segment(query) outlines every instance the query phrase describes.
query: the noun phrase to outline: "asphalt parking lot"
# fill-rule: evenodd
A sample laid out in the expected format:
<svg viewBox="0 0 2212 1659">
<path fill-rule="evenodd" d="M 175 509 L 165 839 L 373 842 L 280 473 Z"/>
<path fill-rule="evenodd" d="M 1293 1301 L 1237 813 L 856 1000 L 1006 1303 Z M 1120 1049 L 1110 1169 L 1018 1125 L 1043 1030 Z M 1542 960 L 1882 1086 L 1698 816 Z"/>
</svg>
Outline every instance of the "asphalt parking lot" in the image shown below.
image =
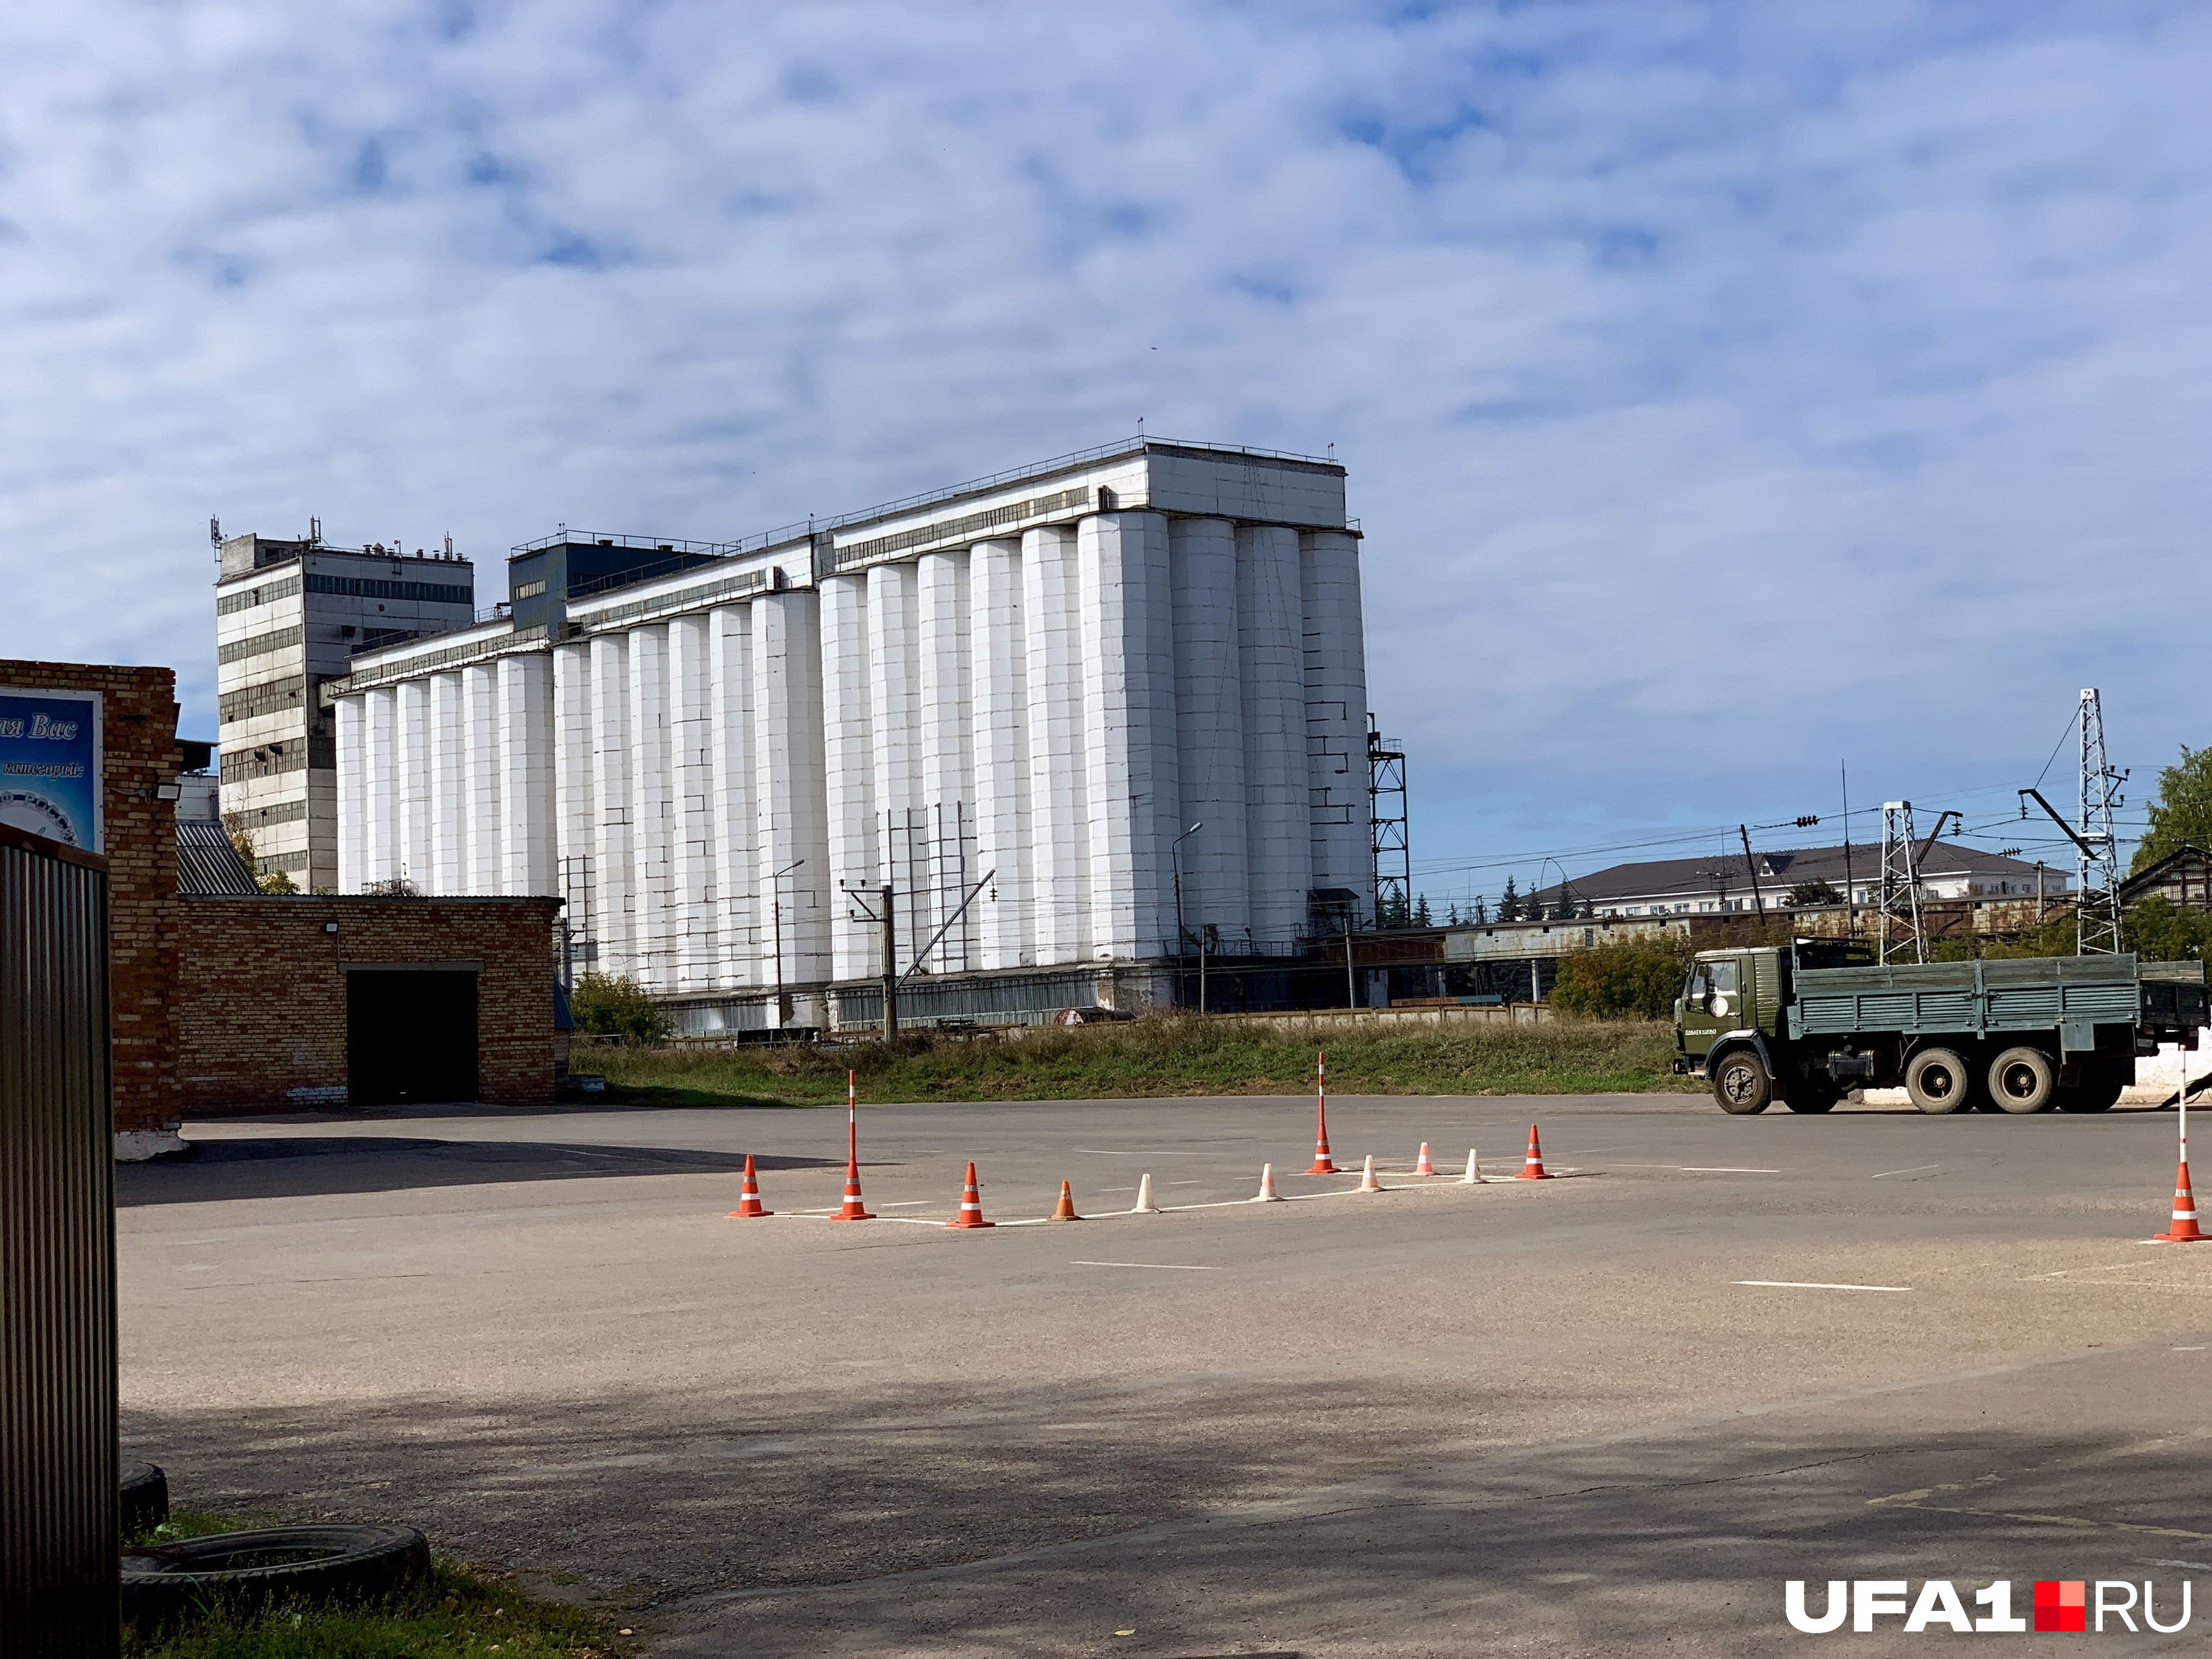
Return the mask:
<svg viewBox="0 0 2212 1659">
<path fill-rule="evenodd" d="M 2196 1577 L 2200 1641 L 2212 1584 L 2205 1380 L 2212 1347 L 2212 1252 L 2145 1245 L 2167 1218 L 2174 1115 L 1927 1118 L 1898 1109 L 1731 1119 L 1691 1096 L 1481 1100 L 1387 1097 L 1331 1101 L 1336 1161 L 1376 1154 L 1393 1191 L 1350 1195 L 1357 1177 L 1310 1177 L 1312 1102 L 1269 1098 L 863 1108 L 860 1147 L 872 1224 L 829 1223 L 842 1187 L 844 1113 L 804 1109 L 474 1111 L 192 1124 L 192 1157 L 123 1171 L 119 1227 L 126 1450 L 165 1464 L 180 1502 L 270 1516 L 399 1519 L 554 1594 L 615 1595 L 651 1651 L 674 1654 L 1759 1653 L 1795 1640 L 1781 1613 L 1786 1578 L 2013 1579 Z M 1086 1222 L 948 1231 L 969 1158 L 994 1220 L 1033 1220 L 1070 1180 Z M 1517 1169 L 1531 1118 L 1558 1181 L 1457 1183 L 1470 1145 L 1496 1177 Z M 732 1221 L 744 1154 L 757 1154 L 770 1220 Z M 1248 1205 L 1266 1161 L 1293 1203 Z M 1166 1214 L 1123 1216 L 1146 1172 Z M 1857 1649 L 1914 1650 L 1928 1638 L 1875 1633 Z M 2106 1634 L 2098 1652 L 2191 1640 Z M 2027 1636 L 2025 1651 L 2071 1651 L 2084 1638 Z M 1425 1139 L 1443 1176 L 1407 1174 Z"/>
</svg>

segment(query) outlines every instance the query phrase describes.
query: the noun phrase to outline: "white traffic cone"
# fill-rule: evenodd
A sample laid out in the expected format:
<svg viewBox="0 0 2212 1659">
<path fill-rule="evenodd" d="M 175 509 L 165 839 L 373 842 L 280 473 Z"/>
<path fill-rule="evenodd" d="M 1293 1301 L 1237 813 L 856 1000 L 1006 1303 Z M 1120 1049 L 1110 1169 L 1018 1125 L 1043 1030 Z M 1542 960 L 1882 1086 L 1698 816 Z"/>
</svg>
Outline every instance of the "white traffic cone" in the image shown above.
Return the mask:
<svg viewBox="0 0 2212 1659">
<path fill-rule="evenodd" d="M 1285 1201 L 1277 1191 L 1270 1164 L 1263 1164 L 1263 1171 L 1258 1193 L 1251 1202 L 1274 1202 Z"/>
<path fill-rule="evenodd" d="M 1136 1201 L 1130 1213 L 1159 1213 L 1153 1198 L 1152 1178 L 1148 1172 L 1141 1176 Z"/>
<path fill-rule="evenodd" d="M 1468 1155 L 1466 1170 L 1461 1184 L 1480 1184 L 1482 1178 L 1480 1174 L 1477 1150 L 1471 1148 Z"/>
<path fill-rule="evenodd" d="M 1371 1154 L 1365 1158 L 1361 1183 L 1358 1190 L 1361 1193 L 1378 1193 L 1384 1190 L 1376 1171 L 1374 1158 Z"/>
</svg>

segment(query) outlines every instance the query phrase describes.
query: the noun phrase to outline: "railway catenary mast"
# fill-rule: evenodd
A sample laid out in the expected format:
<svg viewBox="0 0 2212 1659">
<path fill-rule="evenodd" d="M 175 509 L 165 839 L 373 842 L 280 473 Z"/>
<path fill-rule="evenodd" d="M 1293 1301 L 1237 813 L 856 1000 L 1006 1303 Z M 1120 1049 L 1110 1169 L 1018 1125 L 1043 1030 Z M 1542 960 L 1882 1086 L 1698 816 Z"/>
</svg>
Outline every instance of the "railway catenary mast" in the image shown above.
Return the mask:
<svg viewBox="0 0 2212 1659">
<path fill-rule="evenodd" d="M 1176 952 L 1171 842 L 1190 823 L 1206 825 L 1181 852 L 1187 927 L 1212 928 L 1224 951 L 1287 950 L 1323 911 L 1373 917 L 1358 524 L 1345 516 L 1345 469 L 1334 460 L 1143 437 L 850 516 L 726 544 L 650 544 L 570 532 L 521 548 L 510 565 L 510 617 L 359 657 L 325 695 L 337 718 L 341 892 L 402 879 L 428 893 L 562 893 L 582 930 L 580 967 L 632 976 L 658 994 L 686 999 L 871 981 L 882 973 L 880 932 L 842 892 L 896 889 L 902 953 L 926 945 L 987 871 L 996 874 L 921 963 L 933 975 L 1156 962 Z"/>
</svg>

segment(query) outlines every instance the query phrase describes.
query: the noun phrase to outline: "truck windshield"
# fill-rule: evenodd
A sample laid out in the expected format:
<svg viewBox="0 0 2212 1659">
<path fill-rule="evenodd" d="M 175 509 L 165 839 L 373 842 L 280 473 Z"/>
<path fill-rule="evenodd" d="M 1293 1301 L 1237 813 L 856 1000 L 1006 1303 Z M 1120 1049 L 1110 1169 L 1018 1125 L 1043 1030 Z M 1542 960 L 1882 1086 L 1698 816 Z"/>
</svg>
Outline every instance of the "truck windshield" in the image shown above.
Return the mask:
<svg viewBox="0 0 2212 1659">
<path fill-rule="evenodd" d="M 1692 1002 L 1700 1001 L 1715 994 L 1735 994 L 1738 988 L 1738 963 L 1731 959 L 1694 963 L 1684 993 L 1686 1000 Z"/>
</svg>

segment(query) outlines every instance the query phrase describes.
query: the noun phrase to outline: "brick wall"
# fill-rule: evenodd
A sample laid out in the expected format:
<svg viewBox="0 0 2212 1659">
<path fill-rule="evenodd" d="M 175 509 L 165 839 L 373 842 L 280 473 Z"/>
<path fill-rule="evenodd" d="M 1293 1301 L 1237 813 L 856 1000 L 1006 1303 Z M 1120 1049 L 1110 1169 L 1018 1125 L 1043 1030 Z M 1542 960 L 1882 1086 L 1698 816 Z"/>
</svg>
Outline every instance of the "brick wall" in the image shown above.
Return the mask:
<svg viewBox="0 0 2212 1659">
<path fill-rule="evenodd" d="M 168 669 L 0 659 L 0 686 L 98 691 L 103 696 L 104 816 L 109 880 L 113 1125 L 118 1131 L 157 1131 L 175 1127 L 181 1115 L 176 1066 L 177 1028 L 171 991 L 177 972 L 174 803 L 156 798 L 158 786 L 174 781 L 180 770 L 173 672 Z"/>
<path fill-rule="evenodd" d="M 553 927 L 560 902 L 548 898 L 392 898 L 349 896 L 186 898 L 179 902 L 179 1073 L 185 1111 L 235 1109 L 299 1109 L 304 1091 L 336 1090 L 347 1083 L 346 966 L 478 963 L 479 1098 L 493 1103 L 539 1103 L 553 1097 L 555 1055 Z"/>
</svg>

